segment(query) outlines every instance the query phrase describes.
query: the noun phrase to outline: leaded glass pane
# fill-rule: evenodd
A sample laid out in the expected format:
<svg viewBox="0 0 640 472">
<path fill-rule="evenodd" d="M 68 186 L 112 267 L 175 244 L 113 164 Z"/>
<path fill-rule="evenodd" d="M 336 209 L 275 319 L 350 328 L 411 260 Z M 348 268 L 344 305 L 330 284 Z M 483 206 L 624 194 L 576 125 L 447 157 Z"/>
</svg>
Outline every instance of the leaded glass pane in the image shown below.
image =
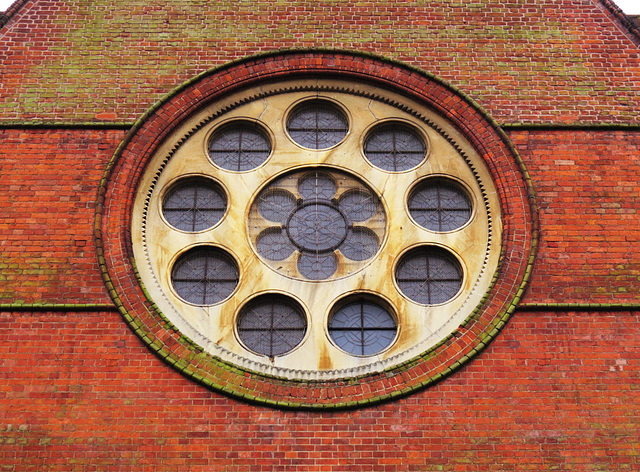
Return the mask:
<svg viewBox="0 0 640 472">
<path fill-rule="evenodd" d="M 359 189 L 347 192 L 340 197 L 338 204 L 339 208 L 350 222 L 363 222 L 373 217 L 377 211 L 377 205 L 378 199 L 371 194 L 370 192 Z"/>
<path fill-rule="evenodd" d="M 364 261 L 374 256 L 380 244 L 378 238 L 374 232 L 366 228 L 353 228 L 348 231 L 347 237 L 344 242 L 340 247 L 340 250 L 345 257 L 351 260 L 358 261 Z"/>
<path fill-rule="evenodd" d="M 332 276 L 337 271 L 337 256 L 333 253 L 323 253 L 325 254 L 315 253 L 301 252 L 298 261 L 297 267 L 301 275 L 311 280 L 325 280 Z"/>
<path fill-rule="evenodd" d="M 383 207 L 378 197 L 358 179 L 344 172 L 324 168 L 295 171 L 280 177 L 259 193 L 250 210 L 249 229 L 256 250 L 274 270 L 289 276 L 311 280 L 325 280 L 351 273 L 361 267 L 363 262 L 373 257 L 379 249 L 386 225 Z"/>
<path fill-rule="evenodd" d="M 452 181 L 444 179 L 429 179 L 419 184 L 411 194 L 408 203 L 410 214 L 418 224 L 430 230 L 437 231 L 450 231 L 455 230 L 463 226 L 468 222 L 472 212 L 471 202 L 466 193 L 461 187 Z"/>
<path fill-rule="evenodd" d="M 303 199 L 310 200 L 329 200 L 333 198 L 336 192 L 336 184 L 333 178 L 329 174 L 322 172 L 315 171 L 305 174 L 300 180 L 298 186 L 299 193 Z"/>
<path fill-rule="evenodd" d="M 177 260 L 173 268 L 171 278 L 174 289 L 181 298 L 190 303 L 200 305 L 209 305 L 217 303 L 229 297 L 238 284 L 239 276 L 237 265 L 230 255 L 220 249 L 208 246 L 195 248 L 188 251 Z"/>
<path fill-rule="evenodd" d="M 258 237 L 256 243 L 258 252 L 266 258 L 272 261 L 280 261 L 286 259 L 293 254 L 296 249 L 286 234 L 281 228 L 274 227 L 264 230 Z"/>
<path fill-rule="evenodd" d="M 454 256 L 444 249 L 431 246 L 424 246 L 408 252 L 401 260 L 396 270 L 396 281 L 403 294 L 415 302 L 423 304 L 440 304 L 448 301 L 456 295 L 462 286 L 462 268 Z"/>
<path fill-rule="evenodd" d="M 376 354 L 386 349 L 395 339 L 397 328 L 396 323 L 389 311 L 379 304 L 364 300 L 347 304 L 339 308 L 332 317 L 329 323 L 329 333 L 334 342 L 343 350 L 352 354 L 366 356 Z"/>
<path fill-rule="evenodd" d="M 224 127 L 214 133 L 209 143 L 209 155 L 212 161 L 221 168 L 233 171 L 245 171 L 253 169 L 264 163 L 271 153 L 271 145 L 266 133 L 254 124 L 242 121 Z"/>
<path fill-rule="evenodd" d="M 162 210 L 165 218 L 169 224 L 180 230 L 194 232 L 205 230 L 213 226 L 221 220 L 226 210 L 226 198 L 221 188 L 210 180 L 202 178 L 189 178 L 179 182 L 171 188 L 164 200 Z"/>
<path fill-rule="evenodd" d="M 258 209 L 259 212 L 262 217 L 270 221 L 284 224 L 296 207 L 296 200 L 295 196 L 286 190 L 275 189 L 261 194 L 257 201 Z"/>
<path fill-rule="evenodd" d="M 304 338 L 307 327 L 307 322 L 303 311 L 294 301 L 282 296 L 269 296 L 261 296 L 254 300 L 242 310 L 238 318 L 237 326 L 239 338 L 246 347 L 256 353 L 272 357 L 285 354 L 295 348 Z"/>
<path fill-rule="evenodd" d="M 331 251 L 340 246 L 347 236 L 347 223 L 338 209 L 330 203 L 311 202 L 299 207 L 291 216 L 287 224 L 287 232 L 292 242 L 301 250 L 314 253 Z"/>
<path fill-rule="evenodd" d="M 348 123 L 346 115 L 336 106 L 329 102 L 320 100 L 313 100 L 304 103 L 297 107 L 292 113 L 289 119 L 287 127 L 289 134 L 294 141 L 300 145 L 312 149 L 326 149 L 339 143 L 346 135 L 348 131 Z"/>
<path fill-rule="evenodd" d="M 369 135 L 365 143 L 364 148 L 365 155 L 372 164 L 384 170 L 391 171 L 405 171 L 413 168 L 419 165 L 426 157 L 426 146 L 423 139 L 414 129 L 403 123 L 391 123 L 382 125 L 374 129 Z"/>
</svg>

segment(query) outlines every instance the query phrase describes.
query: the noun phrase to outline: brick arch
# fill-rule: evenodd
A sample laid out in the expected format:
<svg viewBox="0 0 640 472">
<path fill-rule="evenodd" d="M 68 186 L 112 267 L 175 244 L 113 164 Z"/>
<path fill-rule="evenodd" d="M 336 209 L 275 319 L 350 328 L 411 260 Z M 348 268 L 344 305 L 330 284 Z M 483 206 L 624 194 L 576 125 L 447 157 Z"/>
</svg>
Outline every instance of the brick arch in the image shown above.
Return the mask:
<svg viewBox="0 0 640 472">
<path fill-rule="evenodd" d="M 96 243 L 103 277 L 112 298 L 126 321 L 149 348 L 182 373 L 215 390 L 254 402 L 281 407 L 301 408 L 354 407 L 396 398 L 427 386 L 450 374 L 472 358 L 497 335 L 508 319 L 524 291 L 533 260 L 537 234 L 532 189 L 525 169 L 509 140 L 489 116 L 463 94 L 434 76 L 382 58 L 349 52 L 316 50 L 280 52 L 252 57 L 211 70 L 180 86 L 138 120 L 119 147 L 107 169 L 100 189 L 96 217 Z M 243 369 L 215 358 L 183 337 L 157 309 L 145 292 L 136 271 L 130 237 L 132 207 L 140 178 L 155 151 L 179 124 L 205 106 L 229 94 L 263 82 L 310 76 L 368 82 L 378 87 L 402 94 L 435 110 L 457 128 L 475 148 L 489 169 L 498 192 L 503 217 L 502 258 L 492 286 L 471 316 L 445 340 L 410 361 L 381 372 L 348 379 L 301 381 L 282 379 Z"/>
</svg>

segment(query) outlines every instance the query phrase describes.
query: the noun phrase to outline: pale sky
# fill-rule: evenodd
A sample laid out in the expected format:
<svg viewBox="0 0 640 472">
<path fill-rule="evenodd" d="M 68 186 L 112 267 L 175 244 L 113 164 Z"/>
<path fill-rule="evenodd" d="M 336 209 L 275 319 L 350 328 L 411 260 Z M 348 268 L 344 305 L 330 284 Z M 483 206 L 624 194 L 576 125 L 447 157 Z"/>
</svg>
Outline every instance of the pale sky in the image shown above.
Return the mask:
<svg viewBox="0 0 640 472">
<path fill-rule="evenodd" d="M 640 14 L 640 0 L 614 0 L 617 5 L 627 14 Z M 5 11 L 12 4 L 14 0 L 0 0 L 0 11 Z"/>
</svg>

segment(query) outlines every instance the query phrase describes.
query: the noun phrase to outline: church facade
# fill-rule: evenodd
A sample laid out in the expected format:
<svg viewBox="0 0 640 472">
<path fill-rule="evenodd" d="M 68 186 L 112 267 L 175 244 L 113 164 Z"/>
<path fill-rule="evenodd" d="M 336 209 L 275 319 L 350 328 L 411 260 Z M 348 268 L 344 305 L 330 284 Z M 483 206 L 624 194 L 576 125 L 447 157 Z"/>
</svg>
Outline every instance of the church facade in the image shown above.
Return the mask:
<svg viewBox="0 0 640 472">
<path fill-rule="evenodd" d="M 0 418 L 0 470 L 326 471 L 635 470 L 640 466 L 640 217 L 640 32 L 611 0 L 512 0 L 412 2 L 202 1 L 148 2 L 17 0 L 0 20 Z"/>
</svg>

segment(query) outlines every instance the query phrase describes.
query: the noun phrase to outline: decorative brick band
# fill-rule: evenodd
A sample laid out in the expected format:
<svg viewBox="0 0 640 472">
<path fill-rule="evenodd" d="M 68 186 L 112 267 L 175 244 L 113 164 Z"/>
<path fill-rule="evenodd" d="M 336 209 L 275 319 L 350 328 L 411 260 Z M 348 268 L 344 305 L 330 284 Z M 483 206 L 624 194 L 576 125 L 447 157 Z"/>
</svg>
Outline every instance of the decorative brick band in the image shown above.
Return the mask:
<svg viewBox="0 0 640 472">
<path fill-rule="evenodd" d="M 532 188 L 525 168 L 505 134 L 483 111 L 461 93 L 436 78 L 418 70 L 373 56 L 333 51 L 291 51 L 253 57 L 205 73 L 177 89 L 142 117 L 131 130 L 116 152 L 105 174 L 99 193 L 96 218 L 96 244 L 102 272 L 108 291 L 122 315 L 139 337 L 164 360 L 186 375 L 218 391 L 251 401 L 273 406 L 295 408 L 347 408 L 393 399 L 438 381 L 475 356 L 503 327 L 523 294 L 533 263 L 537 237 L 537 226 Z M 468 319 L 447 339 L 413 359 L 384 371 L 349 379 L 308 381 L 283 379 L 243 369 L 215 358 L 187 339 L 158 311 L 139 280 L 134 262 L 130 235 L 132 206 L 139 181 L 151 156 L 179 124 L 203 107 L 231 93 L 269 81 L 310 77 L 366 82 L 425 104 L 451 122 L 473 145 L 491 173 L 499 196 L 503 221 L 501 262 L 490 289 Z"/>
</svg>

